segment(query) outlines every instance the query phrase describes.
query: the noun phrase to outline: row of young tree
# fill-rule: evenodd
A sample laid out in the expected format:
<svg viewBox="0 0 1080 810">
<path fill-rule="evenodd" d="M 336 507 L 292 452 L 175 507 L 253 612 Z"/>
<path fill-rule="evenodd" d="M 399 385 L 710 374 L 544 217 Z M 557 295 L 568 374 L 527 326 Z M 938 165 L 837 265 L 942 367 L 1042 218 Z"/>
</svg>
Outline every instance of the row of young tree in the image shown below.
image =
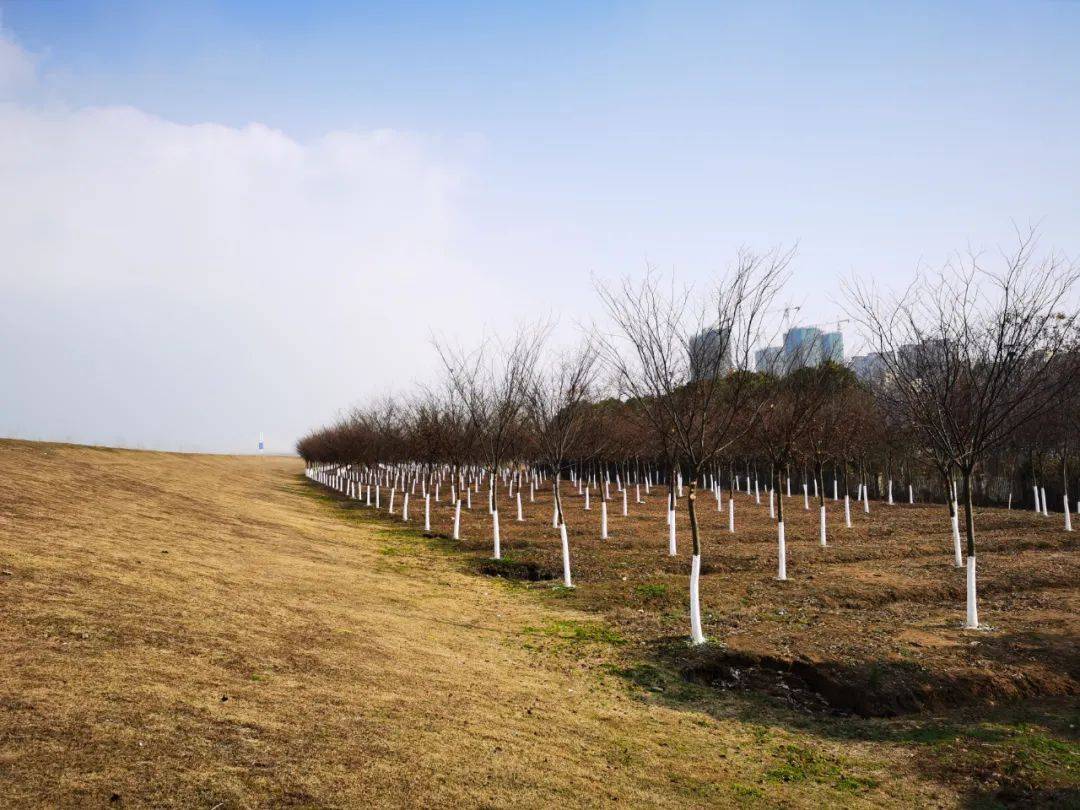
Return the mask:
<svg viewBox="0 0 1080 810">
<path fill-rule="evenodd" d="M 752 371 L 752 350 L 765 342 L 768 312 L 788 279 L 792 252 L 740 253 L 728 272 L 709 292 L 680 287 L 653 274 L 598 289 L 607 324 L 587 330 L 567 351 L 550 348 L 551 329 L 546 324 L 523 327 L 507 341 L 486 341 L 471 352 L 437 345 L 445 370 L 441 383 L 407 396 L 382 399 L 302 438 L 297 452 L 328 481 L 326 470 L 407 470 L 426 481 L 449 480 L 459 501 L 481 477 L 487 482 L 495 552 L 499 556 L 499 483 L 550 480 L 569 583 L 563 481 L 666 482 L 673 552 L 674 510 L 683 485 L 691 535 L 690 612 L 692 641 L 703 642 L 698 594 L 702 545 L 696 498 L 701 487 L 732 492 L 764 484 L 777 528 L 778 578 L 786 579 L 784 510 L 793 480 L 806 504 L 812 490 L 820 510 L 820 543 L 826 544 L 826 492 L 843 497 L 848 526 L 853 486 L 868 510 L 871 496 L 886 501 L 939 500 L 948 506 L 956 564 L 967 568 L 966 627 L 977 628 L 975 506 L 1024 502 L 1047 514 L 1047 486 L 1071 531 L 1070 497 L 1079 492 L 1074 431 L 1080 350 L 1077 314 L 1071 298 L 1078 268 L 1055 254 L 1036 256 L 1034 235 L 1029 233 L 991 268 L 979 256 L 967 255 L 934 272 L 922 274 L 901 294 L 883 295 L 864 283 L 848 285 L 846 306 L 876 354 L 876 373 L 859 380 L 848 367 L 830 361 L 811 366 L 796 351 L 768 373 Z M 961 550 L 961 509 L 966 552 Z"/>
</svg>

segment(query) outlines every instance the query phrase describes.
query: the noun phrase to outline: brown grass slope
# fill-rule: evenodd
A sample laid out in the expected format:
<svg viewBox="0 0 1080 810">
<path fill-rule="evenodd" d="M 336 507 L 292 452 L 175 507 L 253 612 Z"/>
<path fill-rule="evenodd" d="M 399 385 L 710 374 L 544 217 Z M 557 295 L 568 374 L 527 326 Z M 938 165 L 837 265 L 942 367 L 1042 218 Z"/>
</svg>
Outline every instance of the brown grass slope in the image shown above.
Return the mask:
<svg viewBox="0 0 1080 810">
<path fill-rule="evenodd" d="M 0 447 L 0 803 L 6 806 L 174 806 L 220 808 L 278 806 L 539 806 L 557 802 L 569 806 L 955 806 L 968 797 L 924 766 L 923 750 L 895 737 L 857 739 L 777 718 L 770 709 L 702 697 L 691 684 L 682 703 L 657 698 L 621 676 L 625 644 L 586 615 L 467 572 L 459 563 L 410 532 L 380 525 L 313 492 L 295 459 L 178 455 L 6 441 Z"/>
</svg>

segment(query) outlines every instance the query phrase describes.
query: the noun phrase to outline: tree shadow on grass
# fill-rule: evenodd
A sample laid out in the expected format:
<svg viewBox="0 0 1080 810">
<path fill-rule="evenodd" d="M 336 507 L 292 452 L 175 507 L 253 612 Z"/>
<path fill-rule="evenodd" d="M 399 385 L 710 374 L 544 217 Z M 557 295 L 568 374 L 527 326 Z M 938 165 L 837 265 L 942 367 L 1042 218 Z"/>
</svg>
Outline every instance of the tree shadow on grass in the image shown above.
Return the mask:
<svg viewBox="0 0 1080 810">
<path fill-rule="evenodd" d="M 1003 703 L 970 702 L 927 708 L 921 690 L 895 689 L 896 683 L 922 682 L 955 697 L 962 681 L 943 686 L 916 665 L 905 662 L 870 662 L 846 672 L 837 665 L 820 665 L 815 669 L 733 653 L 714 643 L 691 648 L 683 638 L 659 640 L 643 661 L 613 671 L 638 689 L 644 698 L 675 709 L 706 713 L 717 719 L 779 727 L 839 742 L 875 742 L 911 748 L 915 769 L 928 778 L 961 788 L 965 805 L 974 808 L 1013 807 L 1080 807 L 1080 737 L 1080 708 L 1075 697 L 1033 698 Z M 829 696 L 846 708 L 834 706 L 819 691 L 822 679 L 829 680 Z M 918 701 L 921 708 L 900 712 L 882 710 L 908 704 L 904 701 Z"/>
</svg>

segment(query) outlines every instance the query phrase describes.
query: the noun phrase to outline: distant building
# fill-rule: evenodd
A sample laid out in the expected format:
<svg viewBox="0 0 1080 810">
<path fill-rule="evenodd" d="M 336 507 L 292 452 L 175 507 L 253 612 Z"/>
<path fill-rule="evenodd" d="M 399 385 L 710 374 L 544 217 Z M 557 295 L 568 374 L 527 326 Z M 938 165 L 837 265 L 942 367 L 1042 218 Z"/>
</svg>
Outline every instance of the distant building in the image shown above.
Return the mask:
<svg viewBox="0 0 1080 810">
<path fill-rule="evenodd" d="M 899 347 L 898 352 L 899 361 L 913 375 L 917 375 L 921 372 L 934 367 L 939 366 L 945 362 L 948 351 L 945 341 L 938 339 L 927 339 L 917 344 L 906 344 Z"/>
<path fill-rule="evenodd" d="M 882 376 L 886 370 L 886 365 L 885 360 L 880 353 L 870 353 L 866 355 L 853 356 L 850 361 L 850 367 L 857 378 L 864 381 L 868 381 Z"/>
<path fill-rule="evenodd" d="M 756 367 L 759 372 L 782 374 L 798 368 L 817 366 L 826 361 L 842 363 L 844 359 L 843 338 L 840 332 L 825 332 L 815 327 L 794 327 L 785 332 L 783 345 L 778 347 L 767 347 L 756 352 Z"/>
<path fill-rule="evenodd" d="M 795 327 L 785 332 L 783 348 L 785 365 L 790 371 L 796 368 L 816 365 L 820 362 L 821 352 L 821 330 L 813 327 Z"/>
<path fill-rule="evenodd" d="M 823 360 L 839 364 L 844 363 L 844 352 L 843 335 L 838 330 L 837 332 L 825 333 L 822 337 Z"/>
<path fill-rule="evenodd" d="M 724 376 L 731 372 L 733 365 L 731 357 L 730 336 L 730 329 L 723 330 L 713 327 L 704 330 L 690 339 L 689 346 L 691 378 L 697 380 L 712 376 Z"/>
<path fill-rule="evenodd" d="M 759 350 L 755 354 L 755 367 L 758 372 L 776 374 L 782 372 L 782 361 L 784 354 L 784 347 L 767 347 Z"/>
</svg>

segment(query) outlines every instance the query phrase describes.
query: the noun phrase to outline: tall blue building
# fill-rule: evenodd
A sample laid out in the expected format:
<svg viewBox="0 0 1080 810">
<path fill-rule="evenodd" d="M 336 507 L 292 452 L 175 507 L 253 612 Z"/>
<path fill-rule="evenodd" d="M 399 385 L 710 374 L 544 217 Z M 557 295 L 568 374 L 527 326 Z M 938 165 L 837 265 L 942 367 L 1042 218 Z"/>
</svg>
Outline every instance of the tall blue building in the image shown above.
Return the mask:
<svg viewBox="0 0 1080 810">
<path fill-rule="evenodd" d="M 844 361 L 844 352 L 843 335 L 838 331 L 823 334 L 822 338 L 823 356 L 823 360 L 829 361 L 841 365 Z"/>
<path fill-rule="evenodd" d="M 768 347 L 757 352 L 757 371 L 777 374 L 784 374 L 797 368 L 817 366 L 826 361 L 844 363 L 843 335 L 839 332 L 825 332 L 815 327 L 793 327 L 785 333 L 782 346 Z"/>
</svg>

